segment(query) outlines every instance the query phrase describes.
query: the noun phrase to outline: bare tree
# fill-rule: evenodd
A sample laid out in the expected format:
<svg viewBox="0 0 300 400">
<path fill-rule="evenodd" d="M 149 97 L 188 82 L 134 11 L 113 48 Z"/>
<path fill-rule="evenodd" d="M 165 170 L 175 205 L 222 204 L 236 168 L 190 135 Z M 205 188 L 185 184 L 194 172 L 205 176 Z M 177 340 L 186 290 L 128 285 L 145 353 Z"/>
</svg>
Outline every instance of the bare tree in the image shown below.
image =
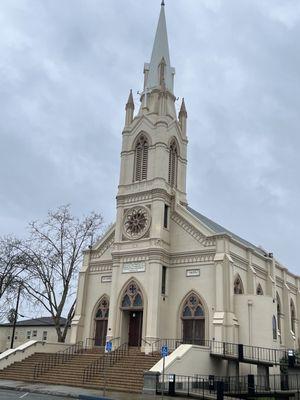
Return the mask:
<svg viewBox="0 0 300 400">
<path fill-rule="evenodd" d="M 12 302 L 18 289 L 20 283 L 23 270 L 18 249 L 18 246 L 20 242 L 16 239 L 11 237 L 1 237 L 0 240 L 0 298 L 1 304 L 0 319 L 4 319 L 11 308 Z"/>
<path fill-rule="evenodd" d="M 91 214 L 80 219 L 75 217 L 71 214 L 70 205 L 60 207 L 54 211 L 50 211 L 46 220 L 42 222 L 37 221 L 30 223 L 30 237 L 19 248 L 22 252 L 23 262 L 26 267 L 27 272 L 27 276 L 24 282 L 24 289 L 30 297 L 43 307 L 52 316 L 56 330 L 59 342 L 64 342 L 74 313 L 75 305 L 75 292 L 79 267 L 82 261 L 82 251 L 92 242 L 92 238 L 99 234 L 103 224 L 103 219 L 101 215 L 93 212 Z M 66 316 L 67 321 L 65 326 L 61 326 L 60 321 L 61 316 Z"/>
</svg>

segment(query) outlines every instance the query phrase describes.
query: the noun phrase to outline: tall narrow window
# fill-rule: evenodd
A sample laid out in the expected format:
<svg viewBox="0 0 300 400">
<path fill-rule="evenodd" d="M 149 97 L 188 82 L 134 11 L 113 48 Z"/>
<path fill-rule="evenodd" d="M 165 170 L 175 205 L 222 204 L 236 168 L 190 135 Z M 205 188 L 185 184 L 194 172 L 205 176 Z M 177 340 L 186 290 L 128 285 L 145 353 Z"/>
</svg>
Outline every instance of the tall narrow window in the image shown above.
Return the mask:
<svg viewBox="0 0 300 400">
<path fill-rule="evenodd" d="M 278 293 L 276 294 L 277 308 L 277 318 L 278 332 L 281 337 L 281 303 L 280 298 Z"/>
<path fill-rule="evenodd" d="M 234 294 L 244 294 L 244 290 L 242 281 L 239 275 L 238 274 L 234 282 Z"/>
<path fill-rule="evenodd" d="M 145 180 L 147 179 L 148 159 L 148 146 L 149 148 L 148 142 L 146 137 L 142 134 L 139 138 L 136 144 L 135 151 L 135 162 L 134 181 L 138 181 Z"/>
<path fill-rule="evenodd" d="M 258 284 L 256 292 L 257 295 L 263 295 L 263 290 L 260 284 Z"/>
<path fill-rule="evenodd" d="M 165 204 L 164 209 L 164 228 L 166 228 L 167 230 L 168 226 L 169 210 L 169 206 Z"/>
<path fill-rule="evenodd" d="M 274 315 L 272 319 L 272 323 L 273 339 L 276 340 L 277 338 L 277 325 L 276 318 Z"/>
<path fill-rule="evenodd" d="M 168 267 L 164 266 L 162 268 L 162 280 L 161 291 L 162 295 L 165 295 L 166 293 L 166 282 L 167 268 Z"/>
<path fill-rule="evenodd" d="M 292 331 L 294 335 L 295 333 L 295 327 L 296 313 L 295 306 L 293 301 L 291 298 L 290 303 L 290 310 L 291 326 L 291 331 Z"/>
<path fill-rule="evenodd" d="M 177 185 L 177 180 L 178 160 L 178 150 L 177 145 L 175 140 L 174 139 L 171 143 L 169 151 L 169 174 L 168 179 L 169 183 L 171 186 L 176 187 Z"/>
</svg>

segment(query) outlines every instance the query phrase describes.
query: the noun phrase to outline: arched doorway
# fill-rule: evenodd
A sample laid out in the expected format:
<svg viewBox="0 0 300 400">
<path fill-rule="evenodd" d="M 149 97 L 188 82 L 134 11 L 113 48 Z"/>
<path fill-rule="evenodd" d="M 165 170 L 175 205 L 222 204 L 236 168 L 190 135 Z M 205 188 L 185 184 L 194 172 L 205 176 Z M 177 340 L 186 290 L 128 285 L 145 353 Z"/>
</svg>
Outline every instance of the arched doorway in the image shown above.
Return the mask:
<svg viewBox="0 0 300 400">
<path fill-rule="evenodd" d="M 196 294 L 192 293 L 188 295 L 188 296 L 183 305 L 182 310 L 181 317 L 182 321 L 183 343 L 188 344 L 205 345 L 205 314 L 203 305 L 199 297 Z"/>
<path fill-rule="evenodd" d="M 141 346 L 142 333 L 143 313 L 143 298 L 142 293 L 138 285 L 135 281 L 131 281 L 126 287 L 122 295 L 121 308 L 124 314 L 124 318 L 126 321 L 126 325 L 128 328 L 128 342 L 129 346 Z"/>
<path fill-rule="evenodd" d="M 107 331 L 108 320 L 109 314 L 109 301 L 108 299 L 105 295 L 101 300 L 98 306 L 95 318 L 95 346 L 105 346 Z"/>
</svg>

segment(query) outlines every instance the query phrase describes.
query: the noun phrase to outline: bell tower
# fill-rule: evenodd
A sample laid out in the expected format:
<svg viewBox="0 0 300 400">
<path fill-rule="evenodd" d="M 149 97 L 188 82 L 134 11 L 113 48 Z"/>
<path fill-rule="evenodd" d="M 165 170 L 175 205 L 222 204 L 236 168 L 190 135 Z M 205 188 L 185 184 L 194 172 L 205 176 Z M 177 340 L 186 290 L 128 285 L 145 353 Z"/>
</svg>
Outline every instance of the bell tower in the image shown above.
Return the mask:
<svg viewBox="0 0 300 400">
<path fill-rule="evenodd" d="M 140 94 L 140 105 L 138 111 L 135 115 L 135 106 L 132 92 L 131 90 L 126 106 L 125 125 L 122 136 L 121 168 L 117 199 L 117 219 L 115 240 L 120 243 L 140 239 L 161 239 L 168 243 L 168 236 L 166 232 L 168 225 L 168 215 L 175 201 L 187 205 L 186 194 L 187 140 L 186 126 L 187 114 L 183 99 L 178 117 L 175 106 L 174 83 L 175 70 L 171 65 L 165 13 L 165 4 L 162 2 L 150 63 L 144 63 L 144 81 L 143 90 Z"/>
</svg>

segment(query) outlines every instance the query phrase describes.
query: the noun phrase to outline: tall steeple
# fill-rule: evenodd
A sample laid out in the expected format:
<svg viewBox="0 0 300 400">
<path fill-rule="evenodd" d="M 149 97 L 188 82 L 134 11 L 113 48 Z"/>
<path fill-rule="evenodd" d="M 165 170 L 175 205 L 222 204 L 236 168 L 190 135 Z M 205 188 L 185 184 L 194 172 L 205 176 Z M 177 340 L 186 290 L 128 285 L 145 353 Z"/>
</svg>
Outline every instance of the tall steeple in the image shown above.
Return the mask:
<svg viewBox="0 0 300 400">
<path fill-rule="evenodd" d="M 159 87 L 161 87 L 162 81 L 161 77 L 163 72 L 163 74 L 165 88 L 173 94 L 174 83 L 174 79 L 175 69 L 171 67 L 170 59 L 168 38 L 166 21 L 165 12 L 165 6 L 164 1 L 162 1 L 160 14 L 153 48 L 151 58 L 150 64 L 145 64 L 145 89 L 150 90 Z"/>
</svg>

